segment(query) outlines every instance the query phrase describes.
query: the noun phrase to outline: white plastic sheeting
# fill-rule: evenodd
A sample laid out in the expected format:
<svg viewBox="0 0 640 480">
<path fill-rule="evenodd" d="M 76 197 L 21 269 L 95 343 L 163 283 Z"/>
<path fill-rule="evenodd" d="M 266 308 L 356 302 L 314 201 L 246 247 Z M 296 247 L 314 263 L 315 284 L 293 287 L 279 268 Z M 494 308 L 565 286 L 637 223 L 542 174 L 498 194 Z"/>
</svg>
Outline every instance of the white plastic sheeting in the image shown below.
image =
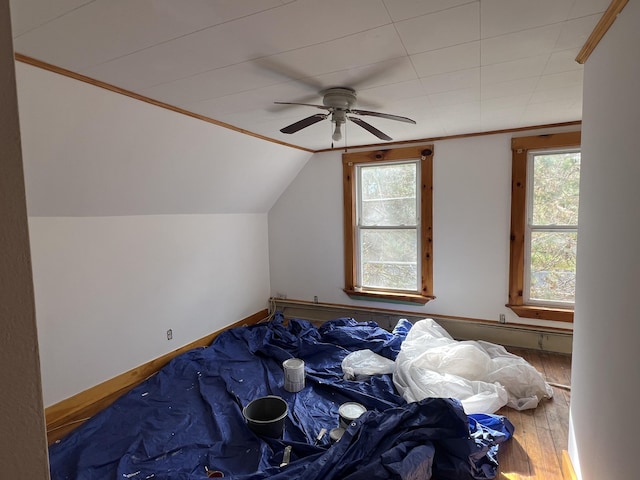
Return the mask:
<svg viewBox="0 0 640 480">
<path fill-rule="evenodd" d="M 368 349 L 351 352 L 345 357 L 341 364 L 345 380 L 354 380 L 358 381 L 365 380 L 373 375 L 386 374 L 392 374 L 395 370 L 395 362 Z"/>
<path fill-rule="evenodd" d="M 348 380 L 365 380 L 373 375 L 393 373 L 393 381 L 398 391 L 408 403 L 430 397 L 441 398 L 456 398 L 460 400 L 466 413 L 493 413 L 506 405 L 518 410 L 535 408 L 542 398 L 551 398 L 554 392 L 538 371 L 522 358 L 508 352 L 502 346 L 482 341 L 456 341 L 439 325 L 431 318 L 415 322 L 401 346 L 401 351 L 394 362 L 369 350 L 356 351 L 348 355 L 342 362 L 344 378 Z"/>
<path fill-rule="evenodd" d="M 396 361 L 396 367 L 393 378 L 395 386 L 406 401 L 413 402 L 429 397 L 452 397 L 460 400 L 466 413 L 493 413 L 505 405 L 520 410 L 535 408 L 542 398 L 551 398 L 554 392 L 538 371 L 522 358 L 506 351 L 502 346 L 482 341 L 456 341 L 432 319 L 423 319 L 414 324 L 402 345 Z"/>
</svg>

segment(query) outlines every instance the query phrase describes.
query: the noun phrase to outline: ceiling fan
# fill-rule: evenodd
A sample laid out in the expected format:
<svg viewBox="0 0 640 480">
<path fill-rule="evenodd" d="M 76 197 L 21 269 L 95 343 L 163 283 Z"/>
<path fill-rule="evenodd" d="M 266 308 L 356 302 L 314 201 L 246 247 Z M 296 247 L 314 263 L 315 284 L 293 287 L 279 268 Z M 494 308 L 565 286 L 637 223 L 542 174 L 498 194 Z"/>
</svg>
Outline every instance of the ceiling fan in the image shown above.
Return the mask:
<svg viewBox="0 0 640 480">
<path fill-rule="evenodd" d="M 351 108 L 356 104 L 357 95 L 354 89 L 346 87 L 331 87 L 320 92 L 323 97 L 323 105 L 293 102 L 273 102 L 282 105 L 298 105 L 314 107 L 325 111 L 328 113 L 320 113 L 312 115 L 283 128 L 279 131 L 286 134 L 292 134 L 330 117 L 330 121 L 336 125 L 332 137 L 333 141 L 339 141 L 342 137 L 341 127 L 348 120 L 353 122 L 382 140 L 389 141 L 393 139 L 375 127 L 357 116 L 371 116 L 408 123 L 417 124 L 414 120 L 401 116 L 378 112 Z"/>
</svg>

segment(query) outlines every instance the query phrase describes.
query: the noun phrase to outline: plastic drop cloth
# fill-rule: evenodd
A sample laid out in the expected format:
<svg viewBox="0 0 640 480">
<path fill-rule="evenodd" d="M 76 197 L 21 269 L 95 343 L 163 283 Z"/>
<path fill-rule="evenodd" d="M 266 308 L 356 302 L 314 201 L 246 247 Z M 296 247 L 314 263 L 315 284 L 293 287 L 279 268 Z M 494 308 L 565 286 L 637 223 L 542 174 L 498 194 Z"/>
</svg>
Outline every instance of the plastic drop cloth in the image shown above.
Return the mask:
<svg viewBox="0 0 640 480">
<path fill-rule="evenodd" d="M 355 351 L 351 353 L 344 358 L 342 362 L 342 368 L 345 380 L 353 380 L 360 381 L 369 379 L 372 375 L 393 374 L 395 370 L 395 362 L 392 360 L 377 354 L 368 349 Z"/>
<path fill-rule="evenodd" d="M 518 410 L 535 408 L 543 398 L 551 398 L 554 392 L 538 371 L 522 358 L 506 351 L 502 346 L 482 341 L 456 341 L 432 319 L 424 319 L 415 323 L 402 344 L 400 352 L 396 359 L 396 366 L 392 381 L 407 403 L 431 397 L 440 398 L 456 398 L 460 400 L 467 414 L 480 413 L 492 413 L 506 405 Z"/>
<path fill-rule="evenodd" d="M 479 480 L 495 478 L 499 445 L 511 437 L 513 427 L 506 417 L 495 415 L 466 415 L 457 399 L 432 398 L 408 404 L 395 390 L 391 375 L 378 375 L 361 382 L 344 380 L 341 365 L 345 357 L 355 351 L 365 349 L 394 361 L 412 325 L 406 321 L 399 322 L 393 332 L 387 332 L 373 323 L 359 323 L 351 319 L 335 319 L 318 328 L 303 320 L 291 320 L 285 325 L 280 315 L 269 323 L 223 331 L 210 347 L 192 350 L 176 357 L 163 369 L 133 389 L 50 448 L 51 479 L 84 480 L 191 480 L 207 478 L 207 469 L 223 471 L 225 478 L 239 480 L 337 480 L 440 479 Z M 288 403 L 289 410 L 282 439 L 261 438 L 249 429 L 242 416 L 242 407 L 254 399 L 266 395 L 279 395 Z M 339 442 L 332 444 L 328 434 L 315 443 L 319 430 L 337 427 L 339 405 L 349 401 L 361 403 L 369 410 L 350 425 Z M 285 391 L 282 362 L 292 356 L 305 361 L 306 386 L 298 393 Z M 290 465 L 281 468 L 284 448 L 292 445 Z"/>
</svg>

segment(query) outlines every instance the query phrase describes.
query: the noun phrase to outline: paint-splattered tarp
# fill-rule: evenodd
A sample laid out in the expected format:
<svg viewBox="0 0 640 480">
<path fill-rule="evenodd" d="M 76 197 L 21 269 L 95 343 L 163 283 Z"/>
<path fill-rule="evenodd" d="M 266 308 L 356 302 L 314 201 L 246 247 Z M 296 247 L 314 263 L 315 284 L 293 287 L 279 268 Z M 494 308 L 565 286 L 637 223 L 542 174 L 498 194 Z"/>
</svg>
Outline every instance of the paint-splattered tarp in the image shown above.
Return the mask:
<svg viewBox="0 0 640 480">
<path fill-rule="evenodd" d="M 394 360 L 412 324 L 401 320 L 391 334 L 372 323 L 359 323 L 351 319 L 335 319 L 318 328 L 303 320 L 284 322 L 279 315 L 272 322 L 229 330 L 219 336 L 211 347 L 192 350 L 175 358 L 157 374 L 129 392 L 50 449 L 51 479 L 82 479 L 187 480 L 207 478 L 207 472 L 220 471 L 227 478 L 239 480 L 262 479 L 374 480 L 379 479 L 492 479 L 496 473 L 498 445 L 510 437 L 514 428 L 506 418 L 494 415 L 465 415 L 458 401 L 450 399 L 430 399 L 408 404 L 397 394 L 390 375 L 375 376 L 366 381 L 344 380 L 340 362 L 350 352 L 367 349 Z M 247 427 L 241 409 L 252 400 L 265 395 L 278 395 L 287 401 L 289 408 L 282 439 L 260 438 Z M 340 441 L 332 445 L 328 434 L 313 445 L 322 428 L 329 430 L 338 425 L 338 407 L 347 400 L 364 404 L 368 411 L 350 426 Z M 284 390 L 282 362 L 292 356 L 305 360 L 306 387 L 294 394 Z M 280 467 L 286 445 L 292 445 L 291 462 L 285 467 Z"/>
</svg>

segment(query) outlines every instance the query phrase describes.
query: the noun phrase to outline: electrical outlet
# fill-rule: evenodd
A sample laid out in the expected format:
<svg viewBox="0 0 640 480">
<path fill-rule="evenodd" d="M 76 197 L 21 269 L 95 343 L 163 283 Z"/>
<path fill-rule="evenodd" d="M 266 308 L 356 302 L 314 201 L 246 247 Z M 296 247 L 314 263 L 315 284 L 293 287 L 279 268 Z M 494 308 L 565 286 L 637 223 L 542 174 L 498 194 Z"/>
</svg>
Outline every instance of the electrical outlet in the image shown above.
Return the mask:
<svg viewBox="0 0 640 480">
<path fill-rule="evenodd" d="M 314 296 L 314 300 L 313 300 L 316 305 L 318 302 L 318 296 Z"/>
<path fill-rule="evenodd" d="M 167 335 L 167 340 L 172 340 L 173 335 L 172 330 L 173 329 L 168 329 L 166 333 Z"/>
<path fill-rule="evenodd" d="M 279 299 L 283 299 L 283 300 L 287 298 L 287 295 L 283 293 L 276 293 L 276 298 Z"/>
<path fill-rule="evenodd" d="M 500 314 L 499 317 L 499 323 L 504 324 L 506 324 L 506 318 L 505 314 Z"/>
</svg>

